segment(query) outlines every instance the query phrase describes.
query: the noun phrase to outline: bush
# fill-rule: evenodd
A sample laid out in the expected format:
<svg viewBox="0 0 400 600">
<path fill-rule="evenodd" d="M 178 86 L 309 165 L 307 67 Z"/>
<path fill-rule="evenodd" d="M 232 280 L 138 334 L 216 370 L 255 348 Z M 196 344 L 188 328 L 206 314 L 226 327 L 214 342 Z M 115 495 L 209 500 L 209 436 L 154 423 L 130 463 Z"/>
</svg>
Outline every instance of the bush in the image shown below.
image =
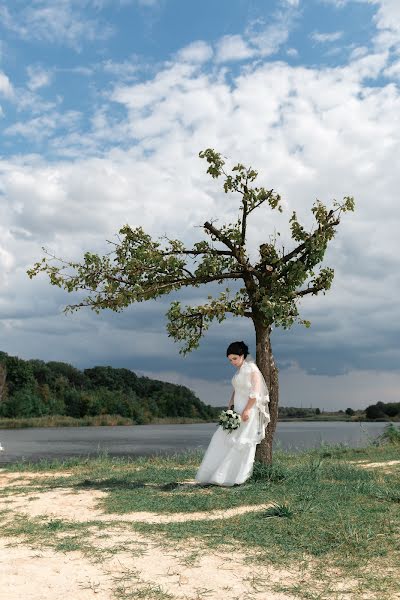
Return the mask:
<svg viewBox="0 0 400 600">
<path fill-rule="evenodd" d="M 400 427 L 396 427 L 395 425 L 391 423 L 386 426 L 383 432 L 377 439 L 375 442 L 375 445 L 391 444 L 392 445 L 400 446 Z"/>
<path fill-rule="evenodd" d="M 366 414 L 367 418 L 372 419 L 382 419 L 395 418 L 400 416 L 400 403 L 389 403 L 377 402 L 376 404 L 368 406 L 366 410 Z"/>
<path fill-rule="evenodd" d="M 41 416 L 47 412 L 41 401 L 40 397 L 37 396 L 34 391 L 27 388 L 22 388 L 15 392 L 12 397 L 1 403 L 0 408 L 0 415 L 8 418 Z"/>
<path fill-rule="evenodd" d="M 369 419 L 381 419 L 386 417 L 386 416 L 381 407 L 376 404 L 375 405 L 371 405 L 366 408 L 366 417 Z"/>
</svg>

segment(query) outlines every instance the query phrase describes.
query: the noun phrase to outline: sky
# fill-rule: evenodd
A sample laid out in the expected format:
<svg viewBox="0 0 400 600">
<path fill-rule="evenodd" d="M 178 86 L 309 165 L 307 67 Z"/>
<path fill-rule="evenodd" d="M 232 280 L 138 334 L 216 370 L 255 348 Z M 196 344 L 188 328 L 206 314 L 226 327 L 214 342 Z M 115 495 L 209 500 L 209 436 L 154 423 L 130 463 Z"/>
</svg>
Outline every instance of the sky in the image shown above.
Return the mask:
<svg viewBox="0 0 400 600">
<path fill-rule="evenodd" d="M 326 295 L 304 298 L 300 306 L 301 317 L 311 320 L 311 328 L 274 329 L 271 342 L 280 372 L 281 404 L 335 410 L 399 400 L 400 378 L 400 271 L 399 266 L 400 186 L 400 2 L 394 0 L 80 0 L 0 0 L 0 328 L 0 349 L 23 358 L 66 361 L 79 368 L 106 365 L 129 368 L 139 373 L 191 387 L 206 404 L 222 405 L 229 400 L 232 372 L 224 353 L 231 340 L 246 340 L 254 353 L 254 334 L 250 319 L 231 319 L 211 327 L 199 349 L 184 357 L 164 329 L 169 298 L 130 307 L 122 313 L 81 311 L 66 315 L 62 311 L 75 297 L 49 285 L 45 276 L 29 280 L 25 271 L 44 255 L 42 248 L 69 260 L 79 260 L 87 250 L 106 253 L 122 225 L 141 226 L 154 237 L 180 238 L 189 244 L 201 239 L 201 226 L 207 219 L 222 224 L 234 220 L 239 201 L 223 193 L 220 181 L 211 180 L 197 154 L 210 146 L 222 153 L 229 167 L 240 161 L 259 170 L 259 184 L 282 194 L 284 211 L 280 216 L 264 208 L 249 225 L 249 254 L 256 258 L 258 246 L 279 230 L 283 244 L 289 249 L 288 219 L 294 209 L 306 227 L 314 225 L 310 209 L 317 198 L 329 206 L 347 195 L 355 196 L 356 212 L 345 214 L 322 265 L 335 268 L 335 283 Z M 207 290 L 183 291 L 179 297 L 185 304 L 203 300 Z"/>
</svg>

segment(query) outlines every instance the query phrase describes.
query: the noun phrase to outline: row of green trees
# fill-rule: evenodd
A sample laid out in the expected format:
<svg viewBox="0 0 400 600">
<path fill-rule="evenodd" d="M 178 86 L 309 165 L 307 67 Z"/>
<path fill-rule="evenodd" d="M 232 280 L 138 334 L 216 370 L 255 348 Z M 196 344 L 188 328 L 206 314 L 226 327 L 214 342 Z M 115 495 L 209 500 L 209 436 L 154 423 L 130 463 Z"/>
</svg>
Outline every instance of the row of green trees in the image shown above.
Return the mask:
<svg viewBox="0 0 400 600">
<path fill-rule="evenodd" d="M 192 391 L 186 387 L 138 376 L 130 370 L 99 366 L 81 371 L 69 364 L 55 361 L 24 360 L 0 351 L 0 417 L 13 418 L 21 418 L 51 415 L 64 415 L 79 418 L 89 415 L 113 414 L 131 418 L 133 422 L 138 424 L 150 422 L 155 418 L 172 417 L 185 417 L 208 420 L 215 417 L 215 409 L 199 400 Z"/>
<path fill-rule="evenodd" d="M 367 407 L 365 412 L 368 419 L 389 419 L 400 420 L 400 402 L 394 403 L 384 403 L 380 401 L 375 404 L 371 405 Z"/>
<path fill-rule="evenodd" d="M 331 418 L 343 418 L 344 415 L 361 419 L 366 418 L 376 418 L 374 417 L 367 417 L 365 410 L 355 410 L 349 407 L 344 410 L 332 411 L 321 410 L 320 408 L 304 407 L 288 407 L 282 406 L 279 410 L 279 417 L 282 419 L 288 419 L 292 418 L 297 419 L 310 419 L 321 416 Z"/>
<path fill-rule="evenodd" d="M 64 415 L 77 418 L 106 414 L 126 417 L 138 424 L 150 422 L 155 418 L 172 417 L 181 417 L 208 420 L 214 418 L 220 409 L 205 404 L 197 398 L 193 392 L 186 387 L 138 376 L 132 370 L 98 366 L 82 371 L 64 362 L 33 360 L 24 360 L 0 351 L 0 417 L 13 418 L 25 418 L 52 415 Z M 357 410 L 357 415 L 370 419 L 387 419 L 400 420 L 400 403 L 387 403 L 379 402 L 367 407 L 364 414 Z M 278 415 L 282 418 L 308 418 L 322 414 L 320 408 L 281 407 Z M 353 409 L 349 408 L 344 412 L 350 417 L 356 414 Z"/>
</svg>

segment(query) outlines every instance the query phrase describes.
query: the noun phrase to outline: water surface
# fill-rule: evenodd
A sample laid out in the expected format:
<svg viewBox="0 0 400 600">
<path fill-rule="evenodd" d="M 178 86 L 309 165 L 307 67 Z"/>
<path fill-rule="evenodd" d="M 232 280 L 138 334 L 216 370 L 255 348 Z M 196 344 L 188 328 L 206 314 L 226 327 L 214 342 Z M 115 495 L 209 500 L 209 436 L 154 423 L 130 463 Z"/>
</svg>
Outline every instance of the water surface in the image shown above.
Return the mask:
<svg viewBox="0 0 400 600">
<path fill-rule="evenodd" d="M 205 424 L 159 425 L 95 427 L 32 428 L 12 430 L 0 429 L 0 441 L 6 451 L 0 453 L 0 464 L 10 463 L 22 460 L 35 461 L 42 459 L 64 459 L 70 457 L 83 457 L 94 456 L 105 452 L 112 456 L 125 456 L 129 457 L 168 454 L 189 450 L 206 448 L 212 435 L 216 429 L 216 425 L 212 423 Z M 323 422 L 279 422 L 275 439 L 275 446 L 284 449 L 298 450 L 322 445 L 343 443 L 351 447 L 365 446 L 382 432 L 387 423 Z"/>
</svg>

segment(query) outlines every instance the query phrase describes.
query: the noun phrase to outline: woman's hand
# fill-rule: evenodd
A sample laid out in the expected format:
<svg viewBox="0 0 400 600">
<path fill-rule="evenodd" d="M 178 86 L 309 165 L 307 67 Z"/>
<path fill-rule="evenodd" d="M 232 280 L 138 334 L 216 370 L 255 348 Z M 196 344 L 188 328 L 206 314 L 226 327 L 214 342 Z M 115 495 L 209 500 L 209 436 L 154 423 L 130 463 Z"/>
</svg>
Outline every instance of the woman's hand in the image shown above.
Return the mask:
<svg viewBox="0 0 400 600">
<path fill-rule="evenodd" d="M 249 419 L 250 415 L 250 409 L 245 409 L 242 413 L 241 417 L 243 421 L 247 421 Z"/>
</svg>

